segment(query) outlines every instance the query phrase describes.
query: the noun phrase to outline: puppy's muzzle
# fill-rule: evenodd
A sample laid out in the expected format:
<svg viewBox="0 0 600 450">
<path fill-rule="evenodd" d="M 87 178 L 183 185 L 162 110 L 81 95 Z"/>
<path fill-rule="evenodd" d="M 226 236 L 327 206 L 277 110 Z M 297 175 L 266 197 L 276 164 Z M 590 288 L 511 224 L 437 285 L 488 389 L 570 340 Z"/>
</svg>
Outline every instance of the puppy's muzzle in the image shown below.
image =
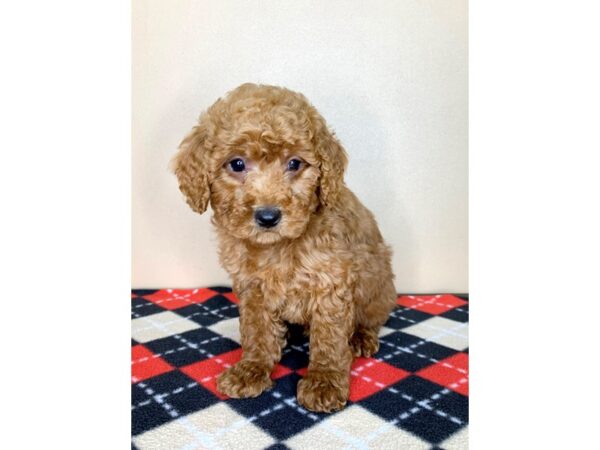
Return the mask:
<svg viewBox="0 0 600 450">
<path fill-rule="evenodd" d="M 281 217 L 281 213 L 280 209 L 272 207 L 262 207 L 256 209 L 254 213 L 254 217 L 255 221 L 260 227 L 265 228 L 271 228 L 277 225 L 280 221 Z"/>
</svg>

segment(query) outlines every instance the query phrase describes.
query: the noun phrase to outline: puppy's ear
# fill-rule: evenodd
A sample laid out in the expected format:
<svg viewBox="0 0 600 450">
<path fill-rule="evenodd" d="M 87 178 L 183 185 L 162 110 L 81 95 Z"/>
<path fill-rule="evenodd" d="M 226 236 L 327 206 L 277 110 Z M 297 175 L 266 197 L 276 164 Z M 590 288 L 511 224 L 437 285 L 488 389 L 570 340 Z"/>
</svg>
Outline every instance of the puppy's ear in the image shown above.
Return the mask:
<svg viewBox="0 0 600 450">
<path fill-rule="evenodd" d="M 207 164 L 207 152 L 205 145 L 207 134 L 206 128 L 203 124 L 201 119 L 199 124 L 188 134 L 180 144 L 179 151 L 172 161 L 172 169 L 177 177 L 180 190 L 186 197 L 188 205 L 195 211 L 201 214 L 206 210 L 210 196 L 210 187 L 209 172 Z"/>
<path fill-rule="evenodd" d="M 324 120 L 319 117 L 314 138 L 315 140 L 315 152 L 320 162 L 320 167 L 321 173 L 319 195 L 321 203 L 327 207 L 333 205 L 336 201 L 339 193 L 344 183 L 343 179 L 345 170 L 348 163 L 348 159 L 345 151 L 334 134 L 328 129 Z"/>
</svg>

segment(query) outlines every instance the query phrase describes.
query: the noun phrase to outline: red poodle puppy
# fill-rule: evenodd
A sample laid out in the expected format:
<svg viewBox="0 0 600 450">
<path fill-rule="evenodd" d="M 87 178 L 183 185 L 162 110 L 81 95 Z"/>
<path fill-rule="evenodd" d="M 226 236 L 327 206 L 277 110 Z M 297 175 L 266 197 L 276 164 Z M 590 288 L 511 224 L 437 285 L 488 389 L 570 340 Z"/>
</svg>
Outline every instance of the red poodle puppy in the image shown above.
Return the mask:
<svg viewBox="0 0 600 450">
<path fill-rule="evenodd" d="M 378 332 L 394 306 L 396 297 L 390 261 L 392 253 L 383 240 L 372 214 L 345 185 L 343 178 L 347 162 L 346 153 L 322 117 L 303 95 L 280 87 L 244 84 L 217 101 L 200 116 L 199 122 L 183 141 L 173 163 L 179 185 L 193 211 L 204 213 L 210 200 L 214 215 L 212 220 L 218 233 L 221 263 L 233 279 L 233 288 L 240 300 L 240 322 L 242 359 L 218 377 L 218 390 L 233 398 L 256 397 L 273 384 L 269 374 L 280 359 L 286 340 L 286 323 L 303 324 L 310 333 L 310 355 L 307 375 L 298 383 L 297 397 L 300 404 L 312 411 L 328 412 L 343 408 L 349 395 L 350 367 L 354 356 L 370 357 L 379 349 Z"/>
</svg>

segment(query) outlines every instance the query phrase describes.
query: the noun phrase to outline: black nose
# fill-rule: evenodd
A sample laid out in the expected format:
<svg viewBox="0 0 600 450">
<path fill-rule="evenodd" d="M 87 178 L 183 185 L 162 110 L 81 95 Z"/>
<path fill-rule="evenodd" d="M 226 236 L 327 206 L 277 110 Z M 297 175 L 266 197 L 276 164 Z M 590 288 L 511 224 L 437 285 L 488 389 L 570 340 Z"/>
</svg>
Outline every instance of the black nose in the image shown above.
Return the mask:
<svg viewBox="0 0 600 450">
<path fill-rule="evenodd" d="M 256 209 L 254 216 L 256 223 L 260 226 L 266 228 L 270 228 L 276 226 L 279 222 L 281 218 L 281 212 L 278 208 L 268 207 L 265 207 Z"/>
</svg>

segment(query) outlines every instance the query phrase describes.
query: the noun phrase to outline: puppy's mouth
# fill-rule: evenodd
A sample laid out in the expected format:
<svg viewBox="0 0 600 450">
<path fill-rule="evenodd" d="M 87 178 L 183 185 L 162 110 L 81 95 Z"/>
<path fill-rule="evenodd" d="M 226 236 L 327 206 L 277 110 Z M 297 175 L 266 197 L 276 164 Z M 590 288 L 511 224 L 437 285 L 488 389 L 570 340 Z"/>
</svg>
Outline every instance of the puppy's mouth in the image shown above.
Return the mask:
<svg viewBox="0 0 600 450">
<path fill-rule="evenodd" d="M 259 244 L 266 245 L 272 244 L 281 241 L 282 237 L 278 230 L 274 229 L 266 229 L 261 227 L 257 227 L 255 233 L 253 233 L 251 239 Z"/>
</svg>

